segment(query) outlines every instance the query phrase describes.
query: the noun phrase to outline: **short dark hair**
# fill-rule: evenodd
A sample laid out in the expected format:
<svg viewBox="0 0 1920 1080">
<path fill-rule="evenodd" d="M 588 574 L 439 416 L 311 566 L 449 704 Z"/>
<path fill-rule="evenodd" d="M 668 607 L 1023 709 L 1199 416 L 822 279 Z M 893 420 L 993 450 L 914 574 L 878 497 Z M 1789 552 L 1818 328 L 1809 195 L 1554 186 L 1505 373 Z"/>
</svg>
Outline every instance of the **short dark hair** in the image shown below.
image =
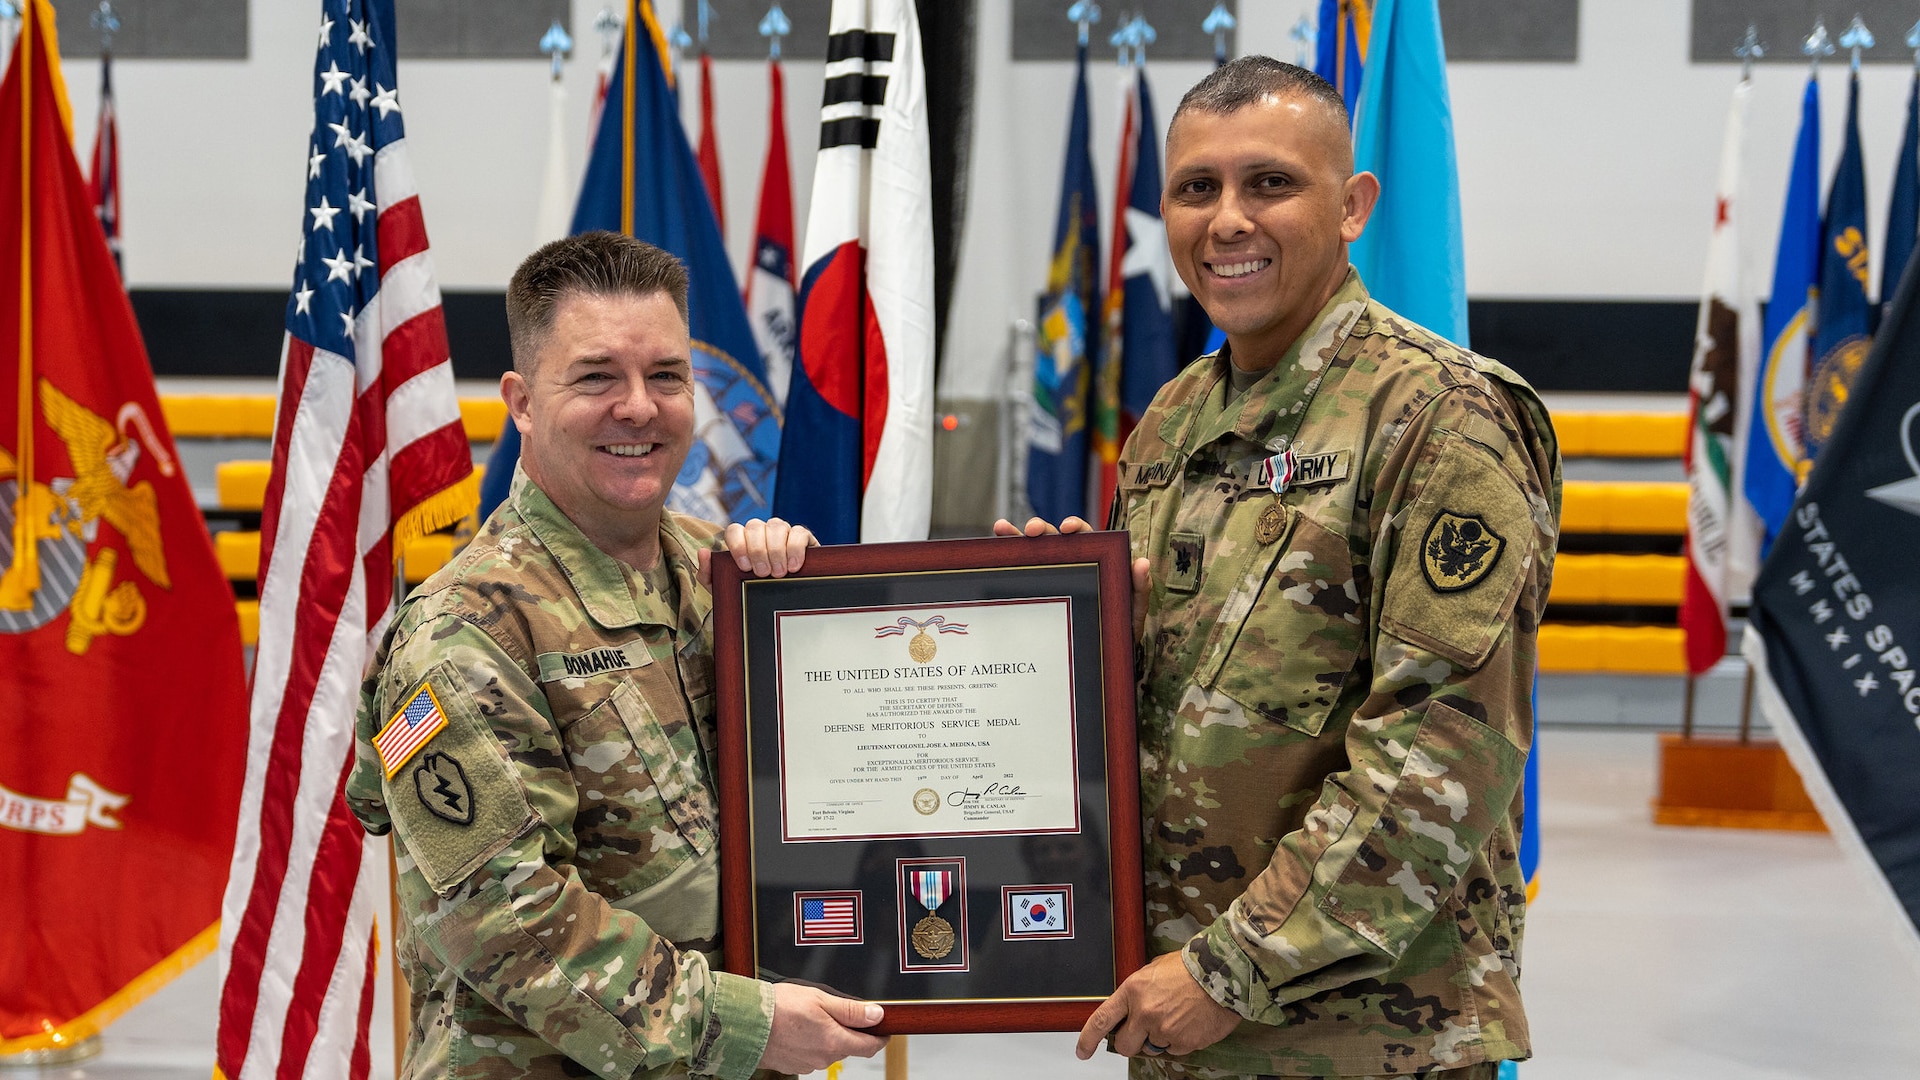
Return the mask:
<svg viewBox="0 0 1920 1080">
<path fill-rule="evenodd" d="M 1179 103 L 1169 124 L 1169 133 L 1182 114 L 1192 110 L 1217 115 L 1229 114 L 1266 98 L 1304 97 L 1320 102 L 1335 113 L 1343 124 L 1350 127 L 1350 116 L 1340 92 L 1322 77 L 1308 69 L 1260 55 L 1250 55 L 1235 59 L 1217 68 L 1188 90 Z"/>
<path fill-rule="evenodd" d="M 528 375 L 553 319 L 558 302 L 569 293 L 581 293 L 599 296 L 669 294 L 684 322 L 688 317 L 689 276 L 682 262 L 661 248 L 627 235 L 608 231 L 592 231 L 550 242 L 527 257 L 516 270 L 506 292 L 506 311 L 515 371 Z"/>
</svg>

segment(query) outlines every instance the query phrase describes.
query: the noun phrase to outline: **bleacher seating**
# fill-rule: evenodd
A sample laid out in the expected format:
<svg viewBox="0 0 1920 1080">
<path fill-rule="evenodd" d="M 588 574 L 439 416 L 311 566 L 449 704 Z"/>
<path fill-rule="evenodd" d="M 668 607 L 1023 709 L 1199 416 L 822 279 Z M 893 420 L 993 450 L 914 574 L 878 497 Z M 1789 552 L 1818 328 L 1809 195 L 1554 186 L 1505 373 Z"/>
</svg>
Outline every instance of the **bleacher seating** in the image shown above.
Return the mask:
<svg viewBox="0 0 1920 1080">
<path fill-rule="evenodd" d="M 1673 617 L 1683 590 L 1685 563 L 1678 547 L 1686 529 L 1687 488 L 1684 482 L 1606 481 L 1568 481 L 1564 488 L 1561 554 L 1557 557 L 1549 611 L 1539 636 L 1542 671 L 1559 673 L 1676 674 L 1684 672 L 1684 641 Z M 1568 413 L 1554 416 L 1564 458 L 1680 458 L 1685 437 L 1685 417 L 1676 413 L 1618 412 Z M 218 464 L 215 480 L 216 504 L 203 510 L 246 524 L 215 533 L 216 551 L 224 572 L 241 592 L 250 594 L 259 561 L 258 517 L 269 475 L 265 460 L 232 460 Z M 265 395 L 168 395 L 161 398 L 165 414 L 177 439 L 266 439 L 272 436 L 273 400 Z M 409 585 L 423 581 L 453 556 L 457 546 L 450 530 L 415 540 L 403 554 L 402 573 Z M 503 403 L 493 398 L 462 398 L 461 415 L 470 440 L 484 444 L 496 436 L 506 416 Z M 244 597 L 237 601 L 245 640 L 251 645 L 257 636 L 258 601 Z"/>
</svg>

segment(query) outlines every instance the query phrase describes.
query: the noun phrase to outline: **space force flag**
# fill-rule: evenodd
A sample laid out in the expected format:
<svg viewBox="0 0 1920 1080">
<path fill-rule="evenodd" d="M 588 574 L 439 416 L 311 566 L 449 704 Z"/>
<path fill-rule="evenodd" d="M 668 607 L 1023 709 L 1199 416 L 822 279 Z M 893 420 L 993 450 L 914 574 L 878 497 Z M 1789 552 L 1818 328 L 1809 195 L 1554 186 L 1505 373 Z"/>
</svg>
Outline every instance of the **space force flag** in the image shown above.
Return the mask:
<svg viewBox="0 0 1920 1080">
<path fill-rule="evenodd" d="M 1914 778 L 1920 774 L 1920 608 L 1920 563 L 1913 558 L 1912 538 L 1920 527 L 1920 276 L 1907 274 L 1854 383 L 1854 393 L 1814 466 L 1755 583 L 1749 630 L 1742 649 L 1754 667 L 1761 705 L 1829 826 L 1872 876 L 1874 893 L 1893 899 L 1920 957 L 1920 801 L 1914 797 Z"/>
<path fill-rule="evenodd" d="M 630 11 L 571 228 L 574 234 L 599 229 L 624 232 L 670 252 L 686 264 L 689 275 L 689 318 L 695 379 L 695 439 L 666 505 L 677 511 L 720 522 L 766 516 L 773 485 L 781 421 L 765 383 L 764 369 L 702 175 L 676 107 L 662 53 L 666 46 L 649 1 L 638 0 Z"/>
<path fill-rule="evenodd" d="M 18 38 L 0 92 L 0 869 L 0 1056 L 68 1048 L 213 950 L 244 765 L 246 698 L 239 627 L 232 598 L 161 411 L 139 331 L 73 151 L 52 7 L 44 0 L 23 4 Z"/>
<path fill-rule="evenodd" d="M 812 530 L 827 544 L 925 539 L 930 521 L 934 339 L 932 215 L 925 75 L 916 13 L 912 0 L 835 0 L 832 6 L 820 139 L 802 262 L 799 356 L 790 385 L 775 512 Z"/>
<path fill-rule="evenodd" d="M 1689 486 L 1685 584 L 1678 619 L 1684 633 L 1688 668 L 1693 675 L 1702 674 L 1725 656 L 1733 525 L 1734 438 L 1742 372 L 1758 352 L 1753 306 L 1746 294 L 1738 216 L 1744 212 L 1739 193 L 1745 117 L 1752 84 L 1745 78 L 1735 87 L 1724 139 L 1705 286 L 1698 317 L 1694 355 L 1689 381 L 1689 438 L 1684 458 Z"/>
<path fill-rule="evenodd" d="M 1806 393 L 1804 426 L 1806 458 L 1815 459 L 1830 435 L 1870 346 L 1872 312 L 1867 293 L 1870 257 L 1866 227 L 1866 191 L 1858 120 L 1859 80 L 1857 72 L 1851 76 L 1842 154 L 1830 189 L 1823 224 L 1817 313 L 1812 350 L 1814 363 Z"/>
<path fill-rule="evenodd" d="M 1100 324 L 1098 210 L 1089 139 L 1090 122 L 1086 70 L 1087 46 L 1080 45 L 1054 242 L 1041 309 L 1035 364 L 1033 420 L 1029 437 L 1027 491 L 1034 512 L 1050 522 L 1086 513 L 1086 479 L 1091 372 L 1097 354 Z"/>
<path fill-rule="evenodd" d="M 1767 547 L 1783 526 L 1794 498 L 1799 465 L 1804 456 L 1802 398 L 1806 383 L 1812 326 L 1814 290 L 1819 272 L 1822 235 L 1819 207 L 1819 92 L 1817 80 L 1809 77 L 1803 96 L 1802 117 L 1790 172 L 1769 297 L 1763 325 L 1759 372 L 1756 376 L 1742 486 L 1763 526 Z"/>
</svg>

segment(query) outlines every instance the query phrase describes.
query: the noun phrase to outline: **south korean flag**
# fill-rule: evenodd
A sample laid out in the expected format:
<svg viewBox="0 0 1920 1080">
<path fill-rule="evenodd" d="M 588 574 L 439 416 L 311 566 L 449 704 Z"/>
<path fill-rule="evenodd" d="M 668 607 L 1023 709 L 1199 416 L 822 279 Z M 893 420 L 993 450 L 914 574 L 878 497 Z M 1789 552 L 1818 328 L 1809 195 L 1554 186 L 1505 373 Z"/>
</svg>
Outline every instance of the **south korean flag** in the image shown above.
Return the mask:
<svg viewBox="0 0 1920 1080">
<path fill-rule="evenodd" d="M 1046 886 L 1007 886 L 1003 888 L 1003 929 L 1006 940 L 1042 938 L 1071 938 L 1072 933 L 1071 885 L 1050 885 Z"/>
</svg>

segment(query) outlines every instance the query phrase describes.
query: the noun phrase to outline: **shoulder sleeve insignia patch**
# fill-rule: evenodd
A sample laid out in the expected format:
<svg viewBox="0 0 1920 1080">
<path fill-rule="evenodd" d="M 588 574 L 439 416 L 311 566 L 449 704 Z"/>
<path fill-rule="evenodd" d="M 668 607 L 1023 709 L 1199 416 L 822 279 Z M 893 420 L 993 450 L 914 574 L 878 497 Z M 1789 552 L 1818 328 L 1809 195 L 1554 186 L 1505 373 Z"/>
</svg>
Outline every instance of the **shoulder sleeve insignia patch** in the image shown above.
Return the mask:
<svg viewBox="0 0 1920 1080">
<path fill-rule="evenodd" d="M 409 711 L 426 715 L 414 730 L 436 729 L 436 735 L 411 735 L 412 747 L 379 751 L 386 774 L 381 788 L 400 846 L 412 859 L 428 886 L 443 895 L 524 833 L 535 817 L 519 769 L 474 698 L 474 680 L 489 677 L 485 665 L 460 667 L 454 659 L 440 659 L 390 700 L 403 702 L 387 730 L 404 731 Z M 509 707 L 534 708 L 538 703 L 525 699 Z"/>
<path fill-rule="evenodd" d="M 427 753 L 413 771 L 414 784 L 421 803 L 434 815 L 453 824 L 464 826 L 471 824 L 474 816 L 473 793 L 461 764 L 449 753 Z"/>
<path fill-rule="evenodd" d="M 390 779 L 423 747 L 447 726 L 447 719 L 430 684 L 424 680 L 415 693 L 393 716 L 382 730 L 373 736 L 372 742 L 378 754 L 386 777 Z"/>
<path fill-rule="evenodd" d="M 1438 592 L 1456 592 L 1470 588 L 1484 580 L 1497 564 L 1507 541 L 1492 529 L 1481 516 L 1443 509 L 1432 521 L 1422 541 L 1421 564 L 1428 583 Z"/>
</svg>

